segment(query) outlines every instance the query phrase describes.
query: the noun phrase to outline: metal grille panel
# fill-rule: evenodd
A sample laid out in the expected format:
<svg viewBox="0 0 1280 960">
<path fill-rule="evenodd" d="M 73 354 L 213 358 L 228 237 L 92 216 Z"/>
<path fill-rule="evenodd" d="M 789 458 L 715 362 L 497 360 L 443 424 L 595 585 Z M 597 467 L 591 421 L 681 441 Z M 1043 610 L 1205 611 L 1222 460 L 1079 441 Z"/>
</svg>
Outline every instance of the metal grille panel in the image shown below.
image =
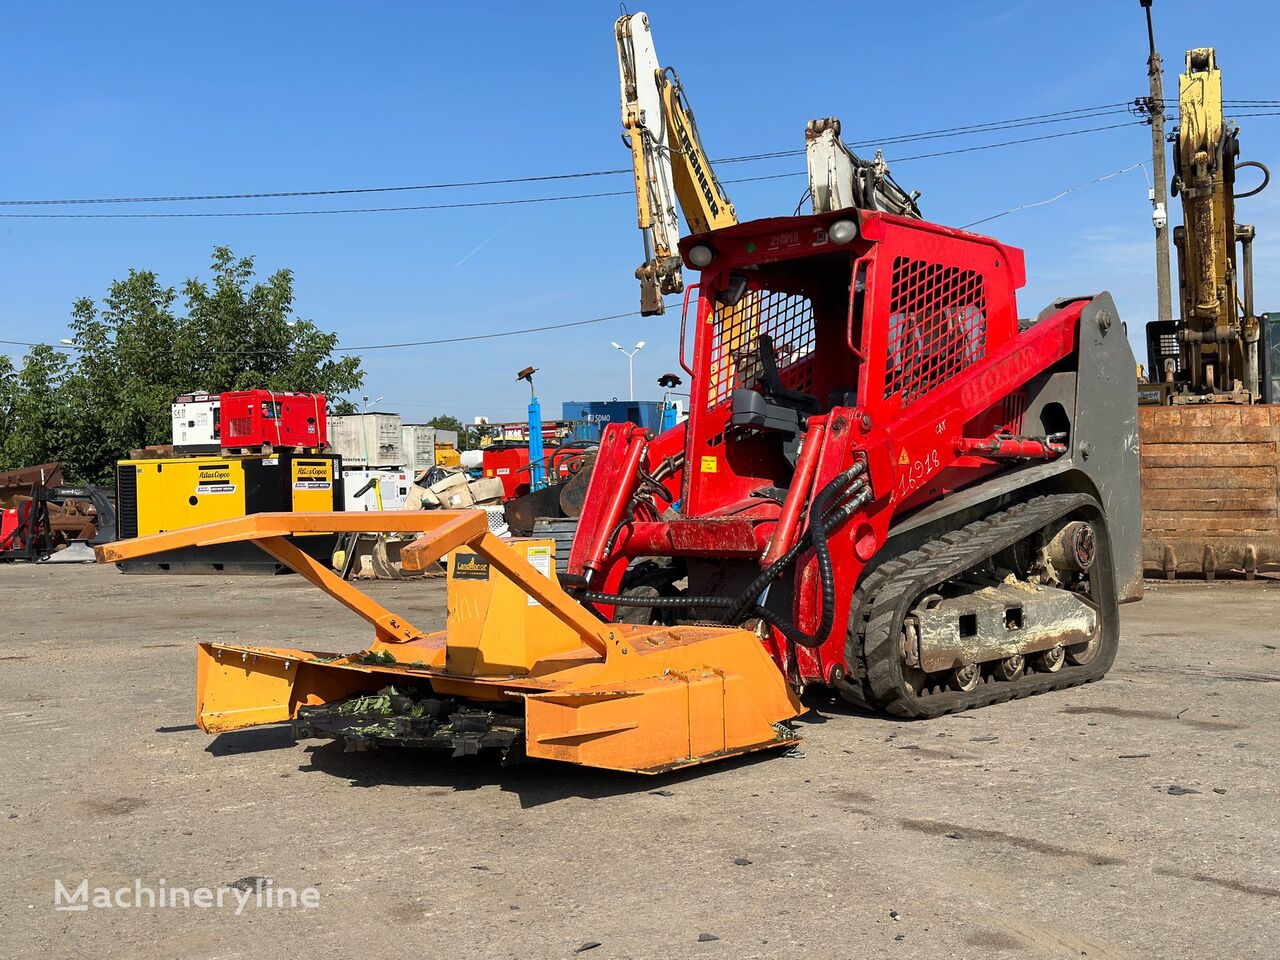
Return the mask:
<svg viewBox="0 0 1280 960">
<path fill-rule="evenodd" d="M 814 350 L 815 338 L 812 303 L 803 295 L 772 291 L 759 291 L 747 295 L 734 307 L 718 306 L 712 320 L 714 328 L 710 358 L 710 376 L 709 405 L 713 406 L 728 398 L 733 389 L 750 385 L 759 378 L 761 371 L 757 338 L 763 334 L 771 337 L 783 387 L 811 394 L 813 386 L 812 364 L 808 362 Z"/>
<path fill-rule="evenodd" d="M 1148 349 L 1148 380 L 1154 384 L 1164 381 L 1166 365 L 1171 365 L 1176 378 L 1182 373 L 1181 347 L 1177 339 L 1177 324 L 1173 321 L 1151 321 L 1146 326 Z"/>
<path fill-rule="evenodd" d="M 117 519 L 117 534 L 120 539 L 129 539 L 138 537 L 137 489 L 137 478 L 138 468 L 131 464 L 117 465 L 116 513 Z"/>
<path fill-rule="evenodd" d="M 904 407 L 984 356 L 987 309 L 983 279 L 977 271 L 899 256 L 894 259 L 890 311 L 890 329 L 884 398 L 899 394 Z"/>
<path fill-rule="evenodd" d="M 251 421 L 249 417 L 237 417 L 228 419 L 227 434 L 228 438 L 245 437 L 249 436 L 251 432 Z"/>
</svg>

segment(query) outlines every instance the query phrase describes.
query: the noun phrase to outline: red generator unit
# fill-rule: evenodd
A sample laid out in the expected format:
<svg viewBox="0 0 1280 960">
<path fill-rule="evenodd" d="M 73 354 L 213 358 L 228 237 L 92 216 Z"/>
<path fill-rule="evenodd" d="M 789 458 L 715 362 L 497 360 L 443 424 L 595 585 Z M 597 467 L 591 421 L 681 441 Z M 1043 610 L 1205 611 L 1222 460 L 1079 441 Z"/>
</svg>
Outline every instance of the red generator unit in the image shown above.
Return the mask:
<svg viewBox="0 0 1280 960">
<path fill-rule="evenodd" d="M 598 448 L 598 441 L 570 440 L 558 447 L 551 448 L 547 451 L 548 467 L 548 482 L 553 484 L 566 481 L 580 471 L 595 454 Z"/>
<path fill-rule="evenodd" d="M 531 493 L 531 478 L 529 449 L 526 444 L 515 442 L 496 442 L 484 448 L 482 465 L 483 477 L 501 479 L 504 488 L 503 499 L 507 501 Z M 595 441 L 570 441 L 558 447 L 548 445 L 545 449 L 546 479 L 549 484 L 563 483 L 579 471 L 587 461 L 588 455 L 594 455 L 598 445 Z"/>
<path fill-rule="evenodd" d="M 23 535 L 31 508 L 31 501 L 25 500 L 12 507 L 0 510 L 0 559 L 7 559 L 11 556 L 16 557 L 24 555 L 29 545 Z"/>
<path fill-rule="evenodd" d="M 483 448 L 482 470 L 484 478 L 498 478 L 503 484 L 503 501 L 512 499 L 529 493 L 531 488 L 531 474 L 529 468 L 529 448 L 525 443 L 497 442 Z"/>
<path fill-rule="evenodd" d="M 326 396 L 320 394 L 281 392 L 259 389 L 221 393 L 222 451 L 227 452 L 269 452 L 281 450 L 300 452 L 320 452 L 327 448 Z"/>
</svg>

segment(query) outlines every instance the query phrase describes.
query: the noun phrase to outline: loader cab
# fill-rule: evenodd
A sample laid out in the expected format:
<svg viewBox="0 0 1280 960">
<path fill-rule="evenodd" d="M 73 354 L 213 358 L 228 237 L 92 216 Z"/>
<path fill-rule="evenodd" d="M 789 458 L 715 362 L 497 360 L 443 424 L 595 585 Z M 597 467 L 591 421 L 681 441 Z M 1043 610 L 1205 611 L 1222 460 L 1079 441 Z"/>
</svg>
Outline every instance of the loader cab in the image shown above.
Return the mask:
<svg viewBox="0 0 1280 960">
<path fill-rule="evenodd" d="M 855 220 L 836 233 L 842 242 L 833 241 L 828 228 L 837 217 L 825 216 L 759 220 L 687 239 L 682 247 L 687 265 L 701 270 L 695 319 L 686 307 L 685 330 L 692 340 L 692 365 L 680 358 L 692 381 L 686 457 L 695 467 L 688 490 L 690 509 L 700 513 L 708 507 L 707 496 L 717 502 L 745 497 L 761 487 L 786 488 L 808 418 L 856 395 L 861 358 L 847 346 L 851 321 L 850 295 L 859 245 Z"/>
<path fill-rule="evenodd" d="M 685 334 L 692 342 L 692 365 L 681 362 L 692 376 L 690 420 L 686 440 L 685 494 L 690 512 L 704 513 L 769 489 L 787 489 L 808 417 L 840 409 L 875 420 L 919 400 L 1018 331 L 1014 291 L 1025 279 L 1021 252 L 990 239 L 884 213 L 848 209 L 811 216 L 757 220 L 682 240 L 681 251 L 686 266 L 701 272 L 695 316 L 686 300 Z"/>
</svg>

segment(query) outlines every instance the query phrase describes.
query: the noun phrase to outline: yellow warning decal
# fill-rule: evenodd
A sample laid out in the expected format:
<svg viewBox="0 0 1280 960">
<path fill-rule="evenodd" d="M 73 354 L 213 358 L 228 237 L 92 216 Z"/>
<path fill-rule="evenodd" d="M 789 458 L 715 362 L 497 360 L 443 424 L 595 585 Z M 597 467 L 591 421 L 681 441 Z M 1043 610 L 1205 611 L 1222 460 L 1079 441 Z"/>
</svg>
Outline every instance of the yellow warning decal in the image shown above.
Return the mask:
<svg viewBox="0 0 1280 960">
<path fill-rule="evenodd" d="M 901 452 L 898 461 L 898 465 L 906 465 L 910 463 L 905 447 Z"/>
<path fill-rule="evenodd" d="M 703 473 L 716 473 L 718 470 L 718 459 L 714 456 L 701 456 L 700 471 Z"/>
</svg>

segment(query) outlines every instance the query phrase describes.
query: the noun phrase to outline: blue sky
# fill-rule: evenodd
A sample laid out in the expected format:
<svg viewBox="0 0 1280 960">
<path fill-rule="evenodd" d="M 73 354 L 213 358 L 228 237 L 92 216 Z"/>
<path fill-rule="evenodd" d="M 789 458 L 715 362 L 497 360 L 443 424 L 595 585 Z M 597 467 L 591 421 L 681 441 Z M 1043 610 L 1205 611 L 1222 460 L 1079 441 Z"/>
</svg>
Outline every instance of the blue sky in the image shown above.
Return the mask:
<svg viewBox="0 0 1280 960">
<path fill-rule="evenodd" d="M 65 2 L 10 7 L 0 77 L 8 96 L 0 118 L 0 199 L 302 190 L 541 175 L 624 167 L 612 29 L 617 3 L 475 4 L 288 2 L 167 4 Z M 260 270 L 295 269 L 298 312 L 353 345 L 485 333 L 635 310 L 640 241 L 629 196 L 521 206 L 317 217 L 148 220 L 0 220 L 0 338 L 57 342 L 75 296 L 99 296 L 132 266 L 156 270 L 168 284 L 207 272 L 209 251 L 218 243 L 257 257 Z M 849 142 L 1129 100 L 1147 92 L 1145 26 L 1137 0 L 1082 0 L 1076 3 L 900 0 L 893 4 L 810 3 L 646 4 L 661 59 L 679 69 L 712 157 L 801 148 L 806 119 L 839 115 Z M 514 371 L 538 365 L 539 393 L 554 415 L 562 400 L 626 396 L 626 361 L 608 343 L 648 341 L 635 363 L 639 395 L 657 397 L 656 377 L 674 367 L 678 313 L 530 336 L 366 353 L 367 393 L 412 421 L 444 413 L 522 419 L 526 394 Z M 1137 170 L 980 228 L 1026 250 L 1029 281 L 1019 300 L 1026 316 L 1058 296 L 1110 289 L 1134 334 L 1154 315 L 1153 253 L 1146 182 Z M 1150 158 L 1148 127 L 1128 126 L 1098 133 L 893 165 L 898 181 L 917 190 L 927 218 L 960 225 Z M 1188 46 L 1215 45 L 1230 99 L 1280 99 L 1274 64 L 1280 7 L 1264 0 L 1222 3 L 1156 0 L 1157 32 L 1171 97 Z M 628 189 L 626 176 L 553 183 L 338 198 L 166 205 L 163 210 L 275 210 L 496 200 Z M 742 219 L 791 213 L 804 189 L 803 156 L 722 167 L 722 179 L 795 171 L 792 178 L 728 186 Z M 1240 208 L 1240 219 L 1257 224 L 1258 304 L 1280 309 L 1280 184 Z M 1119 116 L 886 149 L 890 158 L 1125 120 Z M 1280 116 L 1243 120 L 1242 156 L 1278 164 Z"/>
</svg>

